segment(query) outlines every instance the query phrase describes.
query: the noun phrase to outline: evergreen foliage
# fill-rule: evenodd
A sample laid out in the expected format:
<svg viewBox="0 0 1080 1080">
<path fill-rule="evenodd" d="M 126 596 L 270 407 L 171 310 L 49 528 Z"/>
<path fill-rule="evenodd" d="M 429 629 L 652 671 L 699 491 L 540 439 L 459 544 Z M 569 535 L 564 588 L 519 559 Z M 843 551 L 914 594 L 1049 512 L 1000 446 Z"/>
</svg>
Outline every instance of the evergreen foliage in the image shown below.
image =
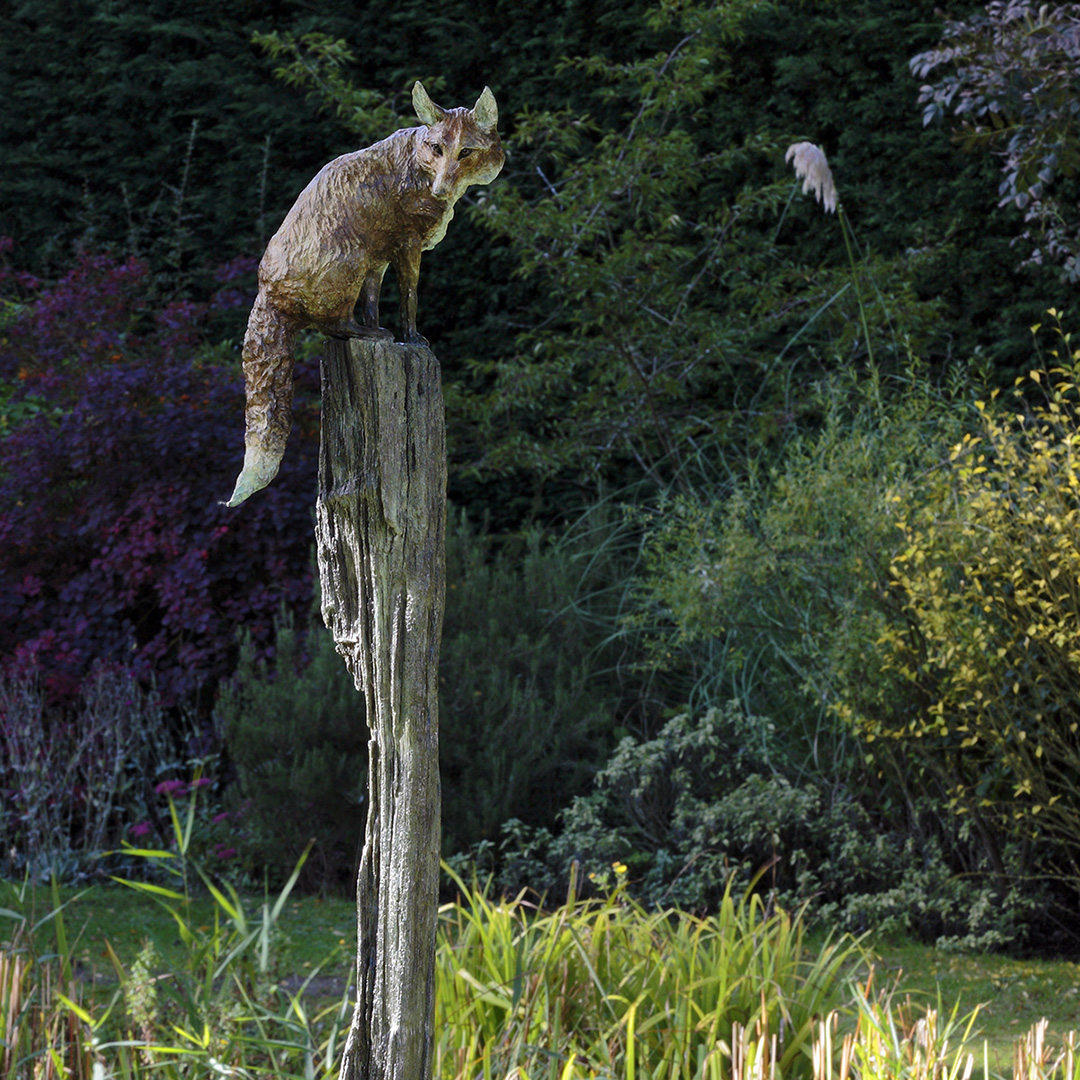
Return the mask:
<svg viewBox="0 0 1080 1080">
<path fill-rule="evenodd" d="M 524 540 L 520 559 L 496 552 L 459 513 L 447 535 L 448 591 L 440 665 L 440 762 L 444 851 L 460 851 L 479 838 L 494 839 L 507 818 L 521 818 L 536 826 L 554 826 L 558 810 L 589 784 L 592 763 L 603 757 L 613 688 L 585 620 L 570 606 L 583 578 L 571 544 L 542 544 L 537 533 Z M 333 889 L 350 887 L 366 792 L 366 727 L 363 702 L 328 632 L 315 621 L 308 630 L 304 651 L 287 615 L 278 621 L 273 660 L 258 659 L 249 639 L 243 643 L 234 681 L 223 685 L 217 707 L 239 783 L 238 804 L 243 804 L 249 863 L 282 866 L 281 851 L 297 856 L 311 838 L 317 842 L 305 870 L 305 883 Z M 591 588 L 609 567 L 592 567 Z"/>
<path fill-rule="evenodd" d="M 564 62 L 560 71 L 582 73 L 597 84 L 598 116 L 569 109 L 530 112 L 516 127 L 514 147 L 524 150 L 537 176 L 492 189 L 480 216 L 515 252 L 523 276 L 546 286 L 522 315 L 517 352 L 470 369 L 479 392 L 463 399 L 481 439 L 463 463 L 469 471 L 553 474 L 568 470 L 584 486 L 600 477 L 648 476 L 665 484 L 678 475 L 700 445 L 771 439 L 777 423 L 802 419 L 799 405 L 774 376 L 790 351 L 809 379 L 829 363 L 863 360 L 868 354 L 867 325 L 884 353 L 898 364 L 910 349 L 935 349 L 940 300 L 910 287 L 924 253 L 863 254 L 853 269 L 850 246 L 807 244 L 803 218 L 794 212 L 791 181 L 779 168 L 785 145 L 806 121 L 786 113 L 749 124 L 741 101 L 748 58 L 759 55 L 760 36 L 776 4 L 662 5 L 646 12 L 644 23 L 665 49 L 617 66 L 596 54 Z"/>
<path fill-rule="evenodd" d="M 362 698 L 356 691 L 329 634 L 316 632 L 309 640 L 313 652 L 308 663 L 303 663 L 297 637 L 288 616 L 277 621 L 273 661 L 258 660 L 249 637 L 242 644 L 234 682 L 223 685 L 217 707 L 238 780 L 234 801 L 244 814 L 246 857 L 253 865 L 268 868 L 277 879 L 314 843 L 301 880 L 308 886 L 346 892 L 353 884 L 364 825 L 367 773 L 367 731 Z"/>
<path fill-rule="evenodd" d="M 448 591 L 440 666 L 440 761 L 444 806 L 444 851 L 456 853 L 478 839 L 495 839 L 504 820 L 520 817 L 535 825 L 552 825 L 569 798 L 585 788 L 609 740 L 611 703 L 615 695 L 608 652 L 595 641 L 594 624 L 574 603 L 602 590 L 620 568 L 615 557 L 597 559 L 585 570 L 572 536 L 558 544 L 545 542 L 537 530 L 525 536 L 519 544 L 496 551 L 460 514 L 448 533 L 447 556 Z"/>
<path fill-rule="evenodd" d="M 675 39 L 674 48 L 611 69 L 607 59 L 597 55 L 568 64 L 604 86 L 600 94 L 619 109 L 618 127 L 602 125 L 569 109 L 536 111 L 518 125 L 517 138 L 528 150 L 547 189 L 538 197 L 528 187 L 493 189 L 484 217 L 519 255 L 522 273 L 543 283 L 544 322 L 518 339 L 524 350 L 478 373 L 493 381 L 491 394 L 475 406 L 485 454 L 469 466 L 480 469 L 521 469 L 542 474 L 569 469 L 591 482 L 612 472 L 611 461 L 632 461 L 647 474 L 656 475 L 660 463 L 676 469 L 686 448 L 716 424 L 718 407 L 756 374 L 737 370 L 749 360 L 745 319 L 738 300 L 753 273 L 756 253 L 742 250 L 743 222 L 774 216 L 782 198 L 780 187 L 742 184 L 746 160 L 777 153 L 768 138 L 753 138 L 729 149 L 705 150 L 691 119 L 729 78 L 729 51 L 743 17 L 761 4 L 749 2 L 707 9 L 697 3 L 651 11 L 647 24 L 659 40 Z M 730 192 L 707 210 L 695 197 L 701 188 Z"/>
<path fill-rule="evenodd" d="M 250 44 L 251 32 L 284 17 L 301 18 L 287 1 L 227 7 L 209 1 L 43 0 L 0 7 L 0 93 L 7 104 L 0 119 L 0 141 L 7 150 L 0 182 L 0 220 L 40 272 L 63 273 L 74 249 L 148 259 L 154 273 L 153 286 L 169 300 L 193 288 L 205 295 L 207 267 L 241 256 L 258 254 L 294 196 L 328 155 L 329 140 L 318 128 L 317 113 L 269 77 L 262 55 Z M 345 26 L 326 11 L 326 23 L 343 32 Z"/>
<path fill-rule="evenodd" d="M 892 325 L 933 368 L 980 352 L 1007 375 L 1015 374 L 1023 366 L 1028 348 L 1023 329 L 1039 317 L 1049 298 L 1058 295 L 1057 275 L 1048 268 L 1017 268 L 1015 216 L 1006 208 L 996 208 L 999 173 L 990 156 L 957 154 L 944 126 L 922 127 L 917 83 L 908 67 L 910 58 L 937 43 L 943 30 L 939 6 L 932 0 L 858 0 L 840 5 L 831 0 L 784 4 L 747 20 L 744 45 L 733 52 L 733 82 L 711 112 L 714 145 L 729 145 L 746 131 L 790 132 L 795 139 L 810 139 L 824 147 L 842 190 L 842 199 L 869 256 L 888 261 L 900 259 L 899 272 L 916 299 L 937 302 L 935 326 L 912 327 L 908 310 L 891 309 Z M 786 261 L 813 265 L 835 256 L 835 240 L 822 217 L 793 206 L 794 221 L 778 238 Z M 956 9 L 958 14 L 985 7 L 971 2 Z"/>
<path fill-rule="evenodd" d="M 511 889 L 518 886 L 517 873 L 532 885 L 546 873 L 548 882 L 565 880 L 574 865 L 601 891 L 611 885 L 611 866 L 620 867 L 635 896 L 655 907 L 677 906 L 685 910 L 714 910 L 731 890 L 762 888 L 771 902 L 790 910 L 806 906 L 808 921 L 850 930 L 915 933 L 946 948 L 995 948 L 1024 936 L 1026 921 L 1038 905 L 1038 890 L 1020 885 L 1018 860 L 1011 859 L 1012 887 L 1001 891 L 993 868 L 985 861 L 962 879 L 954 874 L 955 848 L 964 846 L 958 829 L 942 835 L 929 829 L 920 812 L 914 821 L 868 809 L 839 783 L 829 790 L 812 782 L 792 780 L 779 769 L 776 728 L 765 718 L 749 716 L 733 701 L 698 715 L 677 715 L 651 740 L 624 739 L 596 778 L 592 789 L 568 805 L 557 837 L 513 823 L 504 833 L 500 884 Z"/>
<path fill-rule="evenodd" d="M 301 188 L 327 159 L 356 146 L 357 104 L 365 110 L 359 126 L 369 138 L 373 116 L 395 114 L 412 123 L 406 92 L 416 77 L 448 98 L 465 100 L 489 83 L 499 99 L 512 154 L 499 184 L 525 192 L 528 202 L 546 193 L 535 166 L 545 166 L 544 147 L 515 139 L 529 115 L 562 109 L 607 131 L 617 131 L 637 105 L 613 95 L 604 69 L 622 70 L 679 44 L 675 27 L 651 24 L 647 0 L 629 4 L 498 0 L 480 9 L 461 0 L 447 0 L 433 23 L 430 8 L 408 1 L 391 12 L 329 0 L 315 14 L 289 0 L 255 0 L 238 8 L 173 0 L 0 4 L 0 92 L 9 105 L 0 120 L 7 167 L 0 175 L 0 232 L 14 236 L 33 270 L 56 276 L 68 267 L 73 248 L 148 258 L 161 296 L 209 292 L 207 266 L 258 252 Z M 918 295 L 946 301 L 949 334 L 937 338 L 934 354 L 981 345 L 1006 362 L 1022 350 L 1022 336 L 1007 329 L 1033 321 L 1039 289 L 1050 296 L 1051 274 L 1017 276 L 1008 245 L 1014 233 L 1008 214 L 992 212 L 997 183 L 992 160 L 955 156 L 943 130 L 922 131 L 908 59 L 930 48 L 942 33 L 932 0 L 861 0 L 840 6 L 829 0 L 732 7 L 744 16 L 741 43 L 725 42 L 730 78 L 679 124 L 706 155 L 762 136 L 810 138 L 824 146 L 846 185 L 848 205 L 870 249 L 887 261 L 918 251 L 914 273 Z M 455 379 L 460 359 L 491 360 L 512 352 L 516 332 L 548 317 L 533 304 L 551 292 L 510 278 L 516 260 L 466 219 L 455 223 L 454 249 L 433 252 L 425 262 L 424 323 Z M 700 179 L 691 220 L 731 199 L 745 181 L 758 186 L 776 179 L 775 166 L 757 162 L 731 185 Z M 827 259 L 831 245 L 805 216 L 800 218 L 798 263 L 815 265 Z M 261 41 L 300 44 L 300 53 L 270 57 L 252 39 Z M 277 67 L 307 78 L 300 94 L 273 75 Z M 565 67 L 553 74 L 560 57 L 595 56 L 601 64 Z M 337 78 L 319 64 L 329 50 L 337 59 Z"/>
<path fill-rule="evenodd" d="M 563 511 L 571 484 L 678 468 L 689 440 L 767 435 L 788 406 L 764 380 L 778 356 L 794 353 L 810 373 L 836 360 L 865 356 L 844 248 L 797 205 L 777 213 L 785 186 L 777 169 L 784 143 L 808 135 L 827 145 L 863 244 L 864 313 L 899 364 L 913 348 L 934 367 L 959 351 L 985 347 L 1001 364 L 1016 364 L 1022 336 L 1001 332 L 1003 312 L 1033 314 L 1036 290 L 1051 287 L 1049 275 L 1014 276 L 1007 219 L 974 209 L 995 190 L 992 167 L 954 156 L 942 132 L 921 132 L 907 60 L 939 32 L 931 4 L 872 3 L 844 7 L 822 0 L 789 10 L 787 4 L 665 5 L 602 20 L 636 21 L 633 33 L 578 41 L 577 60 L 560 63 L 558 104 L 545 109 L 545 94 L 526 99 L 529 111 L 503 117 L 512 153 L 500 184 L 484 195 L 482 219 L 507 246 L 489 251 L 465 228 L 460 249 L 491 284 L 468 298 L 471 330 L 448 337 L 455 356 L 471 360 L 464 376 L 451 360 L 452 454 L 460 491 L 472 491 L 471 476 L 497 477 L 501 494 L 525 487 L 551 491 Z M 310 85 L 349 122 L 365 131 L 375 96 L 342 80 L 343 44 L 278 36 L 272 47 L 289 57 L 285 73 Z M 507 267 L 516 263 L 524 280 L 505 284 Z M 513 314 L 492 321 L 492 303 Z M 462 16 L 451 7 L 447 26 Z"/>
</svg>

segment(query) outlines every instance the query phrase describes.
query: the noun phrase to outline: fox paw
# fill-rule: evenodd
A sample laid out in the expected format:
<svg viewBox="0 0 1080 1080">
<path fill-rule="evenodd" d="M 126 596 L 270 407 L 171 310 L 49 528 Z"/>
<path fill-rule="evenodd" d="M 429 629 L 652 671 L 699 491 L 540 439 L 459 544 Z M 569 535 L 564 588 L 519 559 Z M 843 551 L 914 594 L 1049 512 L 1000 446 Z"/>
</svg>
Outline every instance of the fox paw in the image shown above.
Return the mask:
<svg viewBox="0 0 1080 1080">
<path fill-rule="evenodd" d="M 338 340 L 359 339 L 378 340 L 392 339 L 393 335 L 390 330 L 380 327 L 370 327 L 362 325 L 353 320 L 344 320 L 337 323 L 324 325 L 320 328 L 327 337 Z"/>
</svg>

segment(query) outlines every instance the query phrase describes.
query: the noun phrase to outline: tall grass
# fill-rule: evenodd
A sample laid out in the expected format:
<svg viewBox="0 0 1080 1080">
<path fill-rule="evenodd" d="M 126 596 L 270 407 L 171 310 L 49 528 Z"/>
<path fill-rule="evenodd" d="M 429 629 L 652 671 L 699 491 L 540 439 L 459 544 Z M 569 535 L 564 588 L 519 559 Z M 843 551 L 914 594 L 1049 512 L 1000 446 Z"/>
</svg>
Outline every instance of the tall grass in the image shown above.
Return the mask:
<svg viewBox="0 0 1080 1080">
<path fill-rule="evenodd" d="M 441 1033 L 437 1052 L 440 1077 L 520 1077 L 624 1076 L 633 1080 L 731 1076 L 732 1064 L 755 1057 L 787 1077 L 809 1077 L 813 1019 L 839 1004 L 845 971 L 859 954 L 857 942 L 849 937 L 807 950 L 800 918 L 768 911 L 758 895 L 736 899 L 728 890 L 715 914 L 704 919 L 672 911 L 648 912 L 627 899 L 620 887 L 604 901 L 578 903 L 571 893 L 565 904 L 550 912 L 539 911 L 522 898 L 498 902 L 457 880 L 462 900 L 445 908 L 437 960 L 436 1030 Z"/>
<path fill-rule="evenodd" d="M 174 888 L 140 880 L 121 882 L 168 910 L 180 944 L 179 961 L 165 971 L 149 941 L 133 964 L 125 965 L 110 944 L 105 945 L 113 969 L 102 976 L 78 971 L 54 878 L 51 909 L 42 920 L 33 918 L 35 898 L 28 886 L 7 885 L 12 906 L 0 908 L 0 916 L 12 921 L 0 945 L 0 1080 L 103 1080 L 152 1076 L 172 1080 L 216 1075 L 302 1077 L 329 1076 L 339 1055 L 348 1021 L 348 997 L 317 1004 L 306 992 L 314 972 L 296 994 L 287 990 L 275 955 L 278 919 L 303 866 L 302 858 L 278 896 L 253 907 L 230 886 L 219 887 L 189 855 L 195 816 L 194 797 L 182 815 L 170 799 L 174 846 L 172 851 L 125 849 L 125 856 L 149 860 Z M 193 918 L 192 898 L 199 888 L 211 895 L 215 908 L 209 921 Z"/>
<path fill-rule="evenodd" d="M 579 901 L 573 894 L 552 910 L 542 911 L 522 898 L 498 901 L 456 879 L 461 900 L 442 909 L 437 949 L 436 1058 L 439 1078 L 546 1077 L 561 1080 L 587 1075 L 630 1078 L 729 1077 L 741 1062 L 766 1060 L 776 1075 L 808 1077 L 813 1018 L 840 1004 L 845 967 L 860 954 L 851 938 L 808 952 L 799 918 L 767 910 L 759 898 L 727 896 L 715 916 L 699 918 L 671 911 L 649 912 L 627 900 L 620 887 L 603 901 Z M 187 892 L 139 882 L 134 887 L 171 911 L 185 952 L 171 971 L 156 972 L 144 956 L 126 968 L 113 952 L 113 991 L 81 993 L 58 907 L 54 950 L 39 968 L 29 958 L 34 928 L 23 919 L 0 952 L 4 966 L 0 1015 L 13 1018 L 4 1034 L 19 1055 L 3 1078 L 27 1075 L 27 1062 L 55 1060 L 54 1076 L 112 1077 L 189 1077 L 230 1070 L 236 1075 L 315 1077 L 332 1075 L 348 1019 L 349 997 L 317 1008 L 308 993 L 287 994 L 268 975 L 273 966 L 273 927 L 283 896 L 253 919 L 235 894 L 205 882 L 218 908 L 211 926 L 195 926 L 188 916 Z M 22 1003 L 34 995 L 42 1007 L 33 1015 Z"/>
<path fill-rule="evenodd" d="M 48 912 L 39 919 L 27 901 L 27 887 L 8 886 L 14 907 L 0 907 L 0 916 L 12 920 L 8 937 L 0 946 L 0 1080 L 91 1080 L 93 1068 L 92 1040 L 76 1012 L 83 989 L 76 983 L 64 913 L 54 882 Z"/>
<path fill-rule="evenodd" d="M 572 893 L 558 906 L 542 910 L 522 897 L 498 900 L 456 878 L 459 898 L 442 908 L 436 954 L 436 1076 L 443 1080 L 970 1080 L 976 1068 L 972 1015 L 914 1007 L 848 982 L 854 963 L 865 960 L 857 941 L 849 937 L 812 945 L 805 939 L 800 917 L 768 909 L 757 895 L 726 895 L 715 915 L 700 918 L 673 911 L 646 911 L 628 900 L 620 887 L 601 901 L 579 901 Z M 173 1080 L 221 1076 L 315 1080 L 336 1075 L 352 1003 L 348 990 L 336 1000 L 317 999 L 311 986 L 287 993 L 274 966 L 273 924 L 282 897 L 252 917 L 231 893 L 212 891 L 217 910 L 211 926 L 194 926 L 177 894 L 140 884 L 140 890 L 168 905 L 187 953 L 171 970 L 158 970 L 142 957 L 126 968 L 113 953 L 114 980 L 91 984 L 75 967 L 63 907 L 54 891 L 47 915 L 35 919 L 27 889 L 6 885 L 13 906 L 0 908 L 12 931 L 0 942 L 0 1080 Z M 1052 1049 L 1044 1020 L 1017 1043 L 1013 1080 L 1080 1080 L 1075 1036 Z M 994 1080 L 983 1055 L 982 1080 Z"/>
<path fill-rule="evenodd" d="M 855 987 L 855 1029 L 839 1037 L 840 1015 L 833 1011 L 818 1024 L 813 1043 L 814 1080 L 969 1080 L 978 1070 L 984 1080 L 992 1080 L 986 1042 L 979 1047 L 974 1028 L 980 1007 L 962 1016 L 958 1003 L 946 1014 L 939 1006 L 916 1010 L 909 997 L 895 1003 L 895 988 L 871 998 L 873 971 L 865 987 Z M 1064 1034 L 1060 1047 L 1053 1047 L 1047 1037 L 1048 1022 L 1044 1017 L 1014 1042 L 1012 1080 L 1080 1080 L 1080 1058 L 1075 1031 Z"/>
</svg>

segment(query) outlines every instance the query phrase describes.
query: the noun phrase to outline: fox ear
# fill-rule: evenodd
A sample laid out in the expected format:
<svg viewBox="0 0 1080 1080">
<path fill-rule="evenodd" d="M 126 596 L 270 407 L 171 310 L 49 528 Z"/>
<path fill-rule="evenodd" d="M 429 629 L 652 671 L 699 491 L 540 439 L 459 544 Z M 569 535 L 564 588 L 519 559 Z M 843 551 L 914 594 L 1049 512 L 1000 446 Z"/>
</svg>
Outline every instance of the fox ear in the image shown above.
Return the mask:
<svg viewBox="0 0 1080 1080">
<path fill-rule="evenodd" d="M 497 128 L 498 116 L 498 109 L 494 96 L 486 85 L 473 108 L 474 116 L 479 127 L 486 131 L 493 131 Z"/>
<path fill-rule="evenodd" d="M 413 88 L 412 97 L 414 109 L 421 122 L 428 126 L 433 126 L 445 118 L 447 112 L 432 101 L 420 81 L 416 81 Z"/>
</svg>

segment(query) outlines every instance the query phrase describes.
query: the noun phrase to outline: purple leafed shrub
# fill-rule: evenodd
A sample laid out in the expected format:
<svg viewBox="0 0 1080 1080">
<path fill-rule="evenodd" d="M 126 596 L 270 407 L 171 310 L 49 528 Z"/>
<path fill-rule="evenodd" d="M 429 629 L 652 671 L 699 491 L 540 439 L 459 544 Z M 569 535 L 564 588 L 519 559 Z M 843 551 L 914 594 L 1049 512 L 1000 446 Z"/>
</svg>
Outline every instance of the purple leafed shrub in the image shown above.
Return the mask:
<svg viewBox="0 0 1080 1080">
<path fill-rule="evenodd" d="M 0 664 L 33 664 L 53 701 L 72 702 L 95 660 L 112 660 L 153 679 L 166 704 L 209 690 L 232 669 L 239 627 L 248 630 L 259 647 L 270 648 L 274 617 L 283 606 L 307 611 L 312 591 L 310 555 L 317 452 L 317 369 L 299 364 L 296 423 L 281 473 L 270 488 L 234 511 L 219 504 L 231 490 L 243 453 L 243 389 L 237 349 L 224 358 L 206 342 L 206 323 L 225 308 L 245 306 L 251 298 L 237 284 L 251 261 L 221 268 L 219 293 L 204 303 L 177 302 L 151 312 L 142 301 L 145 265 L 88 256 L 56 285 L 27 293 L 33 283 L 0 267 L 0 295 L 17 293 L 21 307 L 6 306 L 0 334 L 0 413 L 16 419 L 0 425 Z"/>
</svg>

